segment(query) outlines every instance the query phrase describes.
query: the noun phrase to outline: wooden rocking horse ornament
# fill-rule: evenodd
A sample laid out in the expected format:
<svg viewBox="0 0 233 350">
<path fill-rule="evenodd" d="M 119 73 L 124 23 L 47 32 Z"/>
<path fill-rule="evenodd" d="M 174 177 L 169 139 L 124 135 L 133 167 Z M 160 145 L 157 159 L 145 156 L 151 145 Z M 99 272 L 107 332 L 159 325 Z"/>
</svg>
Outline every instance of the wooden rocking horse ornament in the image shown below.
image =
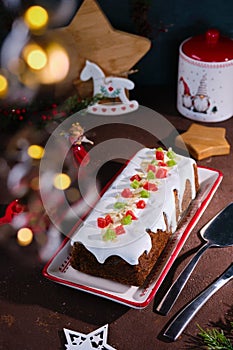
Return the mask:
<svg viewBox="0 0 233 350">
<path fill-rule="evenodd" d="M 92 78 L 93 80 L 93 94 L 94 96 L 98 94 L 102 95 L 106 99 L 110 99 L 119 98 L 120 102 L 97 103 L 88 107 L 88 112 L 95 114 L 104 115 L 118 115 L 128 113 L 134 111 L 139 108 L 138 102 L 134 100 L 130 101 L 126 95 L 125 89 L 130 90 L 134 88 L 134 83 L 130 80 L 126 78 L 117 77 L 111 76 L 107 78 L 101 68 L 96 64 L 87 60 L 85 66 L 81 72 L 80 77 L 81 81 L 86 81 Z"/>
</svg>

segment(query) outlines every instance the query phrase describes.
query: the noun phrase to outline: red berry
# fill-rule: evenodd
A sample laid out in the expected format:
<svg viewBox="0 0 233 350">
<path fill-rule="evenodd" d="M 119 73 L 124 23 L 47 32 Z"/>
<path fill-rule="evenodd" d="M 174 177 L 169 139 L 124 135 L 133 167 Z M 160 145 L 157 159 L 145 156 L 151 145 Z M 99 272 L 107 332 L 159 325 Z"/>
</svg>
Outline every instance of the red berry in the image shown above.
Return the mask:
<svg viewBox="0 0 233 350">
<path fill-rule="evenodd" d="M 145 208 L 146 204 L 144 200 L 140 200 L 136 203 L 136 207 L 139 209 L 141 209 Z"/>
</svg>

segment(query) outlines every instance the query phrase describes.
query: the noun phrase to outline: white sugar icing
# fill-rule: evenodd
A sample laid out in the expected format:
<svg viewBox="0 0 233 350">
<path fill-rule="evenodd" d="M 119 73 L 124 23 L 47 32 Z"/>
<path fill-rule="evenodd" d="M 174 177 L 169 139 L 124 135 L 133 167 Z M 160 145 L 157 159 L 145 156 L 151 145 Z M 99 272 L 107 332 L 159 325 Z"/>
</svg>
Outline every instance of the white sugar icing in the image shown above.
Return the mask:
<svg viewBox="0 0 233 350">
<path fill-rule="evenodd" d="M 96 258 L 102 264 L 109 256 L 116 255 L 120 257 L 132 265 L 138 264 L 138 260 L 144 251 L 149 252 L 151 248 L 151 238 L 145 229 L 149 229 L 156 234 L 157 230 L 166 230 L 166 224 L 164 220 L 164 214 L 166 215 L 167 221 L 173 233 L 177 227 L 175 200 L 173 191 L 177 190 L 180 207 L 185 189 L 186 180 L 190 181 L 193 200 L 196 194 L 195 179 L 193 167 L 195 160 L 175 154 L 176 165 L 167 168 L 168 172 L 166 177 L 161 179 L 155 179 L 158 189 L 156 192 L 150 192 L 150 198 L 144 199 L 147 206 L 143 209 L 134 209 L 133 211 L 138 219 L 132 221 L 131 225 L 124 225 L 125 233 L 118 236 L 115 240 L 103 241 L 101 231 L 97 224 L 97 219 L 115 211 L 114 205 L 119 199 L 119 195 L 123 189 L 130 187 L 130 178 L 137 173 L 145 174 L 147 165 L 155 158 L 155 149 L 144 148 L 137 153 L 130 161 L 124 169 L 103 195 L 100 200 L 82 224 L 74 234 L 72 238 L 72 242 L 78 241 L 84 245 Z M 122 198 L 119 200 L 127 202 L 128 198 Z M 167 160 L 167 152 L 164 151 L 165 157 L 164 161 Z"/>
</svg>

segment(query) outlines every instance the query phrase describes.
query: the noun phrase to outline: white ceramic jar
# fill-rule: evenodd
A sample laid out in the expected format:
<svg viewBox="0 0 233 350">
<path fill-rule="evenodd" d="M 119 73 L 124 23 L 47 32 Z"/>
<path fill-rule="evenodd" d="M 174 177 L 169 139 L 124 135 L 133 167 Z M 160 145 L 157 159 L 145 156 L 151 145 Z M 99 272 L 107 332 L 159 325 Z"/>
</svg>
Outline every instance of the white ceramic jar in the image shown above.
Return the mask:
<svg viewBox="0 0 233 350">
<path fill-rule="evenodd" d="M 227 119 L 233 116 L 233 40 L 220 35 L 218 31 L 214 29 L 210 29 L 203 35 L 197 36 L 186 40 L 180 45 L 179 56 L 178 78 L 177 101 L 177 110 L 184 116 L 195 121 L 206 122 L 219 122 Z"/>
</svg>

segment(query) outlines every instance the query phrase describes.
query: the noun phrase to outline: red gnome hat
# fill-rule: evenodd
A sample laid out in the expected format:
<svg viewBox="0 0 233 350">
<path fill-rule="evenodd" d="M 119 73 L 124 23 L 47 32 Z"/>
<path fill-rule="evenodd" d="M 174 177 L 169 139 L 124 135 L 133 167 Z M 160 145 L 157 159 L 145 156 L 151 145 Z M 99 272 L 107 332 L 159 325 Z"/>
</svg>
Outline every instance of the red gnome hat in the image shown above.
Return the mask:
<svg viewBox="0 0 233 350">
<path fill-rule="evenodd" d="M 191 96 L 190 90 L 189 87 L 185 81 L 183 77 L 181 77 L 180 80 L 183 84 L 184 88 L 184 93 L 182 94 L 187 95 Z"/>
</svg>

